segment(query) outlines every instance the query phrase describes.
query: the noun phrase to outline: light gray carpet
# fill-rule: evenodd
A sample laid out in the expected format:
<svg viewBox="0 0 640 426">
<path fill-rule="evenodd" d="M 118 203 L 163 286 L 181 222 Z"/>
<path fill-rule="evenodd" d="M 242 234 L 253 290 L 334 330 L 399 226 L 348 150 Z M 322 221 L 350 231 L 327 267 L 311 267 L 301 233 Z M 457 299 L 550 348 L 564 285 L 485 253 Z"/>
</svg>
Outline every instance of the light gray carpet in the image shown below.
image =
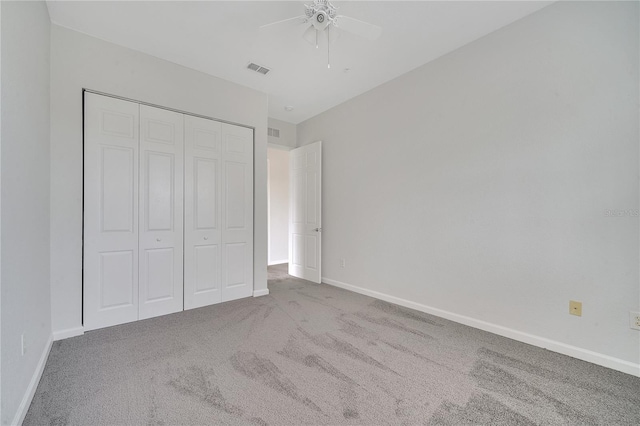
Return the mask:
<svg viewBox="0 0 640 426">
<path fill-rule="evenodd" d="M 24 424 L 29 425 L 52 424 L 58 425 L 143 424 L 177 425 L 216 424 L 292 425 L 311 424 L 453 424 L 565 424 L 640 425 L 640 379 L 401 307 L 325 285 L 317 285 L 289 277 L 282 266 L 270 268 L 269 296 L 245 299 L 92 332 L 55 343 Z"/>
</svg>

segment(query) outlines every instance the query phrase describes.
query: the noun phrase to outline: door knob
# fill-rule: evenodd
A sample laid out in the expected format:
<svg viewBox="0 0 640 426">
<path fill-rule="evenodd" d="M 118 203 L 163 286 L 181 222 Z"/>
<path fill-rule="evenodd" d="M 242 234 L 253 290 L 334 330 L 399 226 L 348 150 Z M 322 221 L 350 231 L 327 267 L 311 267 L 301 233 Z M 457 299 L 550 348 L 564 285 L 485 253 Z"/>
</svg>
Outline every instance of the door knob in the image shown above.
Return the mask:
<svg viewBox="0 0 640 426">
<path fill-rule="evenodd" d="M 156 238 L 156 241 L 159 242 L 161 241 L 161 238 Z"/>
<path fill-rule="evenodd" d="M 321 232 L 322 228 L 316 228 L 312 231 L 318 232 Z"/>
<path fill-rule="evenodd" d="M 204 240 L 208 240 L 208 237 L 206 236 L 205 235 Z"/>
</svg>

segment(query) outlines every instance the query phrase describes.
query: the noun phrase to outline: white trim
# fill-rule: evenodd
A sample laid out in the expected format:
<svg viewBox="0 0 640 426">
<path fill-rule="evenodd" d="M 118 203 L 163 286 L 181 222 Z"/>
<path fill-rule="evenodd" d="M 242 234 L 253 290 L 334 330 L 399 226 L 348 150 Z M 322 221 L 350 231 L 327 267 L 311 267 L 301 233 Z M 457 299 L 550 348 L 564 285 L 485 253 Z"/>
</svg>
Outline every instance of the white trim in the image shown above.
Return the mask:
<svg viewBox="0 0 640 426">
<path fill-rule="evenodd" d="M 80 326 L 81 327 L 76 327 L 55 331 L 53 333 L 53 340 L 56 341 L 82 335 L 84 334 L 84 327 Z"/>
<path fill-rule="evenodd" d="M 267 145 L 268 148 L 276 149 L 277 150 L 290 151 L 296 148 L 286 145 L 282 145 L 274 143 L 268 142 Z"/>
<path fill-rule="evenodd" d="M 269 290 L 267 289 L 263 289 L 261 290 L 254 290 L 253 295 L 253 297 L 256 297 L 265 296 L 269 294 Z"/>
<path fill-rule="evenodd" d="M 321 282 L 337 287 L 413 309 L 496 334 L 562 354 L 636 376 L 640 377 L 640 364 L 634 363 L 610 356 L 549 339 L 473 318 L 403 299 L 383 293 L 371 290 L 323 277 Z"/>
<path fill-rule="evenodd" d="M 280 260 L 272 261 L 268 262 L 268 266 L 278 265 L 281 264 L 288 263 L 288 259 L 283 259 L 285 260 Z"/>
<path fill-rule="evenodd" d="M 92 89 L 82 88 L 83 92 L 87 92 L 102 96 L 118 99 L 125 101 L 160 109 L 201 118 L 246 128 L 251 129 L 255 131 L 255 127 L 230 121 L 223 120 L 218 118 L 202 115 L 182 110 L 172 108 L 165 106 L 150 103 L 121 96 L 98 91 Z M 72 28 L 63 26 L 63 28 L 71 29 Z"/>
<path fill-rule="evenodd" d="M 21 425 L 23 422 L 30 406 L 36 390 L 44 370 L 53 342 L 53 336 L 50 335 L 43 352 L 37 365 L 31 380 L 28 386 L 19 406 L 11 424 L 14 425 Z"/>
</svg>

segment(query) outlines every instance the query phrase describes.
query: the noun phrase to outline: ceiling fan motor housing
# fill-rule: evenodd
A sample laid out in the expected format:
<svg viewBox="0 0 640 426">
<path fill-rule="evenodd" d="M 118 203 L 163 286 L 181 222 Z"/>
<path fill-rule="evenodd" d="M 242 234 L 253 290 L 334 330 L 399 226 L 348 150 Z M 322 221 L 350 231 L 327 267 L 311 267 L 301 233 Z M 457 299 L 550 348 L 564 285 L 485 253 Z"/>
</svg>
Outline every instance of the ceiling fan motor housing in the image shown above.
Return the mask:
<svg viewBox="0 0 640 426">
<path fill-rule="evenodd" d="M 326 12 L 325 12 L 321 10 L 316 12 L 312 19 L 313 19 L 313 26 L 319 31 L 323 31 L 331 22 Z"/>
</svg>

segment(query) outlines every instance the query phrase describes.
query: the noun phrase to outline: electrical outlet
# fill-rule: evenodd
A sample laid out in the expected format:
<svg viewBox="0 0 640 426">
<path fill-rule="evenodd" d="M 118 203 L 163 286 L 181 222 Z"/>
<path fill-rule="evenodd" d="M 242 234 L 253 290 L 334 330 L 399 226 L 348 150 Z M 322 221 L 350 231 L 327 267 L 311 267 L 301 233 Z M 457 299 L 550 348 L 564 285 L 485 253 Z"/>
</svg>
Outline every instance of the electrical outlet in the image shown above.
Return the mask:
<svg viewBox="0 0 640 426">
<path fill-rule="evenodd" d="M 580 302 L 571 300 L 569 304 L 569 313 L 573 315 L 580 316 L 582 316 L 582 303 Z"/>
<path fill-rule="evenodd" d="M 640 312 L 634 311 L 630 311 L 630 328 L 638 330 L 640 330 Z"/>
<path fill-rule="evenodd" d="M 26 353 L 27 349 L 25 336 L 23 333 L 21 336 L 21 354 L 23 357 Z"/>
<path fill-rule="evenodd" d="M 340 260 L 340 266 L 341 268 L 345 268 L 346 264 L 345 259 L 343 258 L 341 259 Z"/>
</svg>

